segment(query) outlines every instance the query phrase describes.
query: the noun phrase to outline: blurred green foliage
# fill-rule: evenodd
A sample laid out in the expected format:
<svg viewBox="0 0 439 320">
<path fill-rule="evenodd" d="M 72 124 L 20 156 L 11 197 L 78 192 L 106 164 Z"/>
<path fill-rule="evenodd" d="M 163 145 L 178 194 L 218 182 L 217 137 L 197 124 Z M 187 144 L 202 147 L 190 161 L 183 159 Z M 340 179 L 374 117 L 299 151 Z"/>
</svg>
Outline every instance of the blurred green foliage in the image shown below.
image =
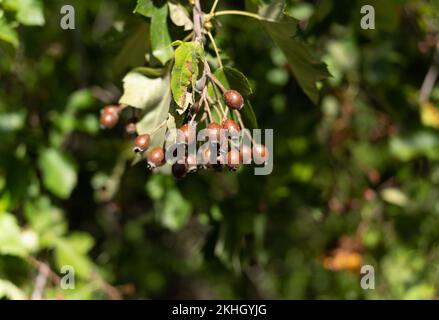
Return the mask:
<svg viewBox="0 0 439 320">
<path fill-rule="evenodd" d="M 42 297 L 71 299 L 144 298 L 338 298 L 365 299 L 369 298 L 428 299 L 438 297 L 439 263 L 439 142 L 437 104 L 439 100 L 439 88 L 433 89 L 428 110 L 418 104 L 419 90 L 435 55 L 438 38 L 439 1 L 359 0 L 288 1 L 287 12 L 300 21 L 300 34 L 327 64 L 332 77 L 320 84 L 322 93 L 318 107 L 313 104 L 297 84 L 310 75 L 297 73 L 257 22 L 239 17 L 221 17 L 215 36 L 225 65 L 236 67 L 249 78 L 254 94 L 250 97 L 260 128 L 274 128 L 274 172 L 268 176 L 254 176 L 251 166 L 234 173 L 198 173 L 180 182 L 166 175 L 148 173 L 145 162 L 132 165 L 131 143 L 122 124 L 112 131 L 99 130 L 99 109 L 120 98 L 123 74 L 144 63 L 145 53 L 152 51 L 148 37 L 149 20 L 133 14 L 134 1 L 120 0 L 74 1 L 77 29 L 65 31 L 59 28 L 61 1 L 18 0 L 0 0 L 0 297 L 14 299 L 29 298 L 35 294 L 36 280 L 46 263 L 51 269 Z M 358 268 L 362 263 L 375 266 L 376 290 L 361 290 Z M 76 271 L 76 290 L 61 290 L 58 279 L 62 265 L 72 265 Z M 376 30 L 360 29 L 361 5 L 373 4 L 376 11 Z M 245 9 L 241 1 L 220 1 L 220 9 Z M 182 28 L 171 27 L 169 31 L 174 41 L 184 35 Z M 203 8 L 207 11 L 213 1 L 203 2 Z M 257 1 L 246 1 L 250 10 Z M 123 121 L 133 116 L 125 113 Z"/>
</svg>

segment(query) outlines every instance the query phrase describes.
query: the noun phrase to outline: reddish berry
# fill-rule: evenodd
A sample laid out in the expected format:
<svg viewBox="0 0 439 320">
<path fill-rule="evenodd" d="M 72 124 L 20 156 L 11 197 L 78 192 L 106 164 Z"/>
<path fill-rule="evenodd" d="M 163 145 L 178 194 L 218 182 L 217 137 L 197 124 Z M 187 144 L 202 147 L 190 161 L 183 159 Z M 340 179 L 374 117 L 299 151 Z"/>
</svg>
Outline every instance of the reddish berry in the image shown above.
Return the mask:
<svg viewBox="0 0 439 320">
<path fill-rule="evenodd" d="M 188 123 L 186 124 L 185 124 L 178 130 L 177 139 L 178 142 L 183 143 L 190 144 L 195 140 L 196 136 L 196 131 L 195 126 L 192 125 Z"/>
<path fill-rule="evenodd" d="M 221 132 L 222 126 L 217 123 L 213 122 L 208 124 L 207 128 L 210 141 L 215 142 L 220 141 L 221 137 Z"/>
<path fill-rule="evenodd" d="M 100 123 L 103 128 L 110 129 L 114 127 L 117 123 L 119 119 L 118 113 L 109 111 L 110 112 L 102 112 L 100 118 Z"/>
<path fill-rule="evenodd" d="M 188 168 L 188 173 L 193 172 L 197 170 L 197 157 L 193 154 L 189 154 L 186 159 L 186 161 Z"/>
<path fill-rule="evenodd" d="M 256 144 L 258 145 L 254 145 L 253 150 L 253 157 L 254 161 L 258 164 L 262 164 L 266 162 L 268 157 L 268 152 L 265 146 L 261 144 Z"/>
<path fill-rule="evenodd" d="M 150 149 L 147 154 L 148 165 L 152 168 L 154 168 L 159 167 L 163 165 L 165 161 L 165 155 L 163 149 L 160 147 L 154 147 Z"/>
<path fill-rule="evenodd" d="M 175 178 L 180 179 L 184 178 L 186 175 L 188 171 L 188 165 L 184 163 L 174 163 L 172 166 L 172 172 Z"/>
<path fill-rule="evenodd" d="M 101 110 L 101 113 L 114 113 L 119 114 L 120 110 L 119 106 L 115 105 L 109 105 L 105 107 Z"/>
<path fill-rule="evenodd" d="M 240 132 L 240 128 L 236 122 L 231 119 L 227 119 L 223 121 L 222 126 L 223 129 L 228 131 L 231 136 L 236 135 Z"/>
<path fill-rule="evenodd" d="M 228 167 L 232 170 L 237 170 L 239 167 L 242 161 L 240 154 L 240 152 L 236 149 L 231 149 L 227 154 L 227 163 Z"/>
<path fill-rule="evenodd" d="M 147 149 L 148 148 L 151 141 L 151 138 L 149 134 L 143 134 L 138 136 L 137 136 L 134 142 L 134 151 L 137 152 L 141 152 Z"/>
<path fill-rule="evenodd" d="M 217 162 L 219 160 L 218 159 L 217 155 L 212 155 L 212 151 L 210 147 L 206 146 L 204 146 L 199 150 L 198 157 L 200 163 L 206 166 L 209 166 Z"/>
<path fill-rule="evenodd" d="M 135 134 L 137 130 L 136 128 L 136 124 L 133 122 L 131 122 L 126 125 L 125 129 L 127 133 L 127 134 L 132 135 L 134 135 Z"/>
<path fill-rule="evenodd" d="M 232 109 L 236 110 L 240 110 L 242 107 L 244 103 L 244 100 L 242 96 L 238 91 L 234 90 L 227 90 L 223 95 L 224 100 L 227 106 L 228 106 Z"/>
<path fill-rule="evenodd" d="M 240 156 L 243 164 L 250 164 L 252 160 L 252 148 L 245 144 L 242 144 L 240 148 Z"/>
</svg>

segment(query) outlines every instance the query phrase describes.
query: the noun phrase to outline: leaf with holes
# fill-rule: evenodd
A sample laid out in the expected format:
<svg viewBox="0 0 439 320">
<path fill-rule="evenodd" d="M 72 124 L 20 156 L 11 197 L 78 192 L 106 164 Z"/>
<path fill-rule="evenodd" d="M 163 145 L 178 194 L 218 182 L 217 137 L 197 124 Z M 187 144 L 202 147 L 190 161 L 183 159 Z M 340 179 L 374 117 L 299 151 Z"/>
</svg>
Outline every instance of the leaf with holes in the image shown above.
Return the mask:
<svg viewBox="0 0 439 320">
<path fill-rule="evenodd" d="M 175 61 L 171 77 L 171 88 L 174 100 L 180 108 L 177 110 L 180 114 L 185 111 L 188 106 L 187 100 L 188 98 L 188 94 L 195 84 L 199 74 L 199 63 L 203 54 L 203 48 L 199 43 L 193 42 L 182 42 L 175 51 Z"/>
</svg>

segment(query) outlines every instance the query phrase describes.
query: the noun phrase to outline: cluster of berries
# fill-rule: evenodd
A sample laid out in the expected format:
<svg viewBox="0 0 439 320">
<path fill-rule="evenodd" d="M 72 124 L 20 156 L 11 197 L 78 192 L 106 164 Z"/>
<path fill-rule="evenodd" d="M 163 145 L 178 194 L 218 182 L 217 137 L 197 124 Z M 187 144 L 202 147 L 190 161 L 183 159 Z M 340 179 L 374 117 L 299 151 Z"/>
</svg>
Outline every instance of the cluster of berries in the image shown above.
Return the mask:
<svg viewBox="0 0 439 320">
<path fill-rule="evenodd" d="M 249 164 L 253 161 L 258 164 L 262 164 L 267 161 L 268 153 L 267 149 L 264 145 L 253 142 L 253 148 L 250 143 L 244 143 L 243 134 L 247 134 L 251 142 L 252 140 L 248 130 L 244 126 L 239 111 L 244 105 L 244 100 L 241 94 L 235 90 L 224 90 L 223 99 L 226 105 L 237 115 L 239 124 L 230 117 L 223 117 L 220 123 L 215 122 L 209 117 L 205 117 L 199 121 L 194 120 L 196 112 L 189 121 L 181 126 L 177 131 L 175 144 L 166 150 L 161 146 L 151 146 L 151 136 L 156 131 L 139 135 L 135 138 L 133 150 L 137 153 L 142 154 L 146 153 L 146 159 L 150 170 L 163 166 L 172 157 L 172 173 L 177 178 L 183 178 L 189 173 L 202 169 L 212 169 L 219 171 L 226 167 L 233 171 L 237 170 L 242 164 Z M 127 106 L 120 105 L 118 106 L 107 106 L 101 112 L 100 125 L 105 128 L 112 128 L 117 124 L 120 112 Z M 208 143 L 204 143 L 195 153 L 190 152 L 190 146 L 196 145 L 198 123 L 204 120 L 205 126 L 204 133 L 208 139 Z M 126 131 L 131 134 L 136 133 L 136 126 L 133 122 L 126 125 Z"/>
</svg>

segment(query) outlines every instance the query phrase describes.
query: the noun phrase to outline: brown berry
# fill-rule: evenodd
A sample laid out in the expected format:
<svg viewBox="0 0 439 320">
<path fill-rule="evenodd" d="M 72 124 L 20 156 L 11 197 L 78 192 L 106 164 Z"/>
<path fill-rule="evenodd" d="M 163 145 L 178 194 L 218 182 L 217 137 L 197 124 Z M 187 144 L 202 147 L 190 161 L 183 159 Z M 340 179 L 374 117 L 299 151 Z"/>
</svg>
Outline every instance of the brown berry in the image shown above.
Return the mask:
<svg viewBox="0 0 439 320">
<path fill-rule="evenodd" d="M 217 123 L 213 122 L 208 124 L 207 128 L 210 141 L 215 142 L 220 141 L 221 137 L 221 133 L 222 127 Z"/>
<path fill-rule="evenodd" d="M 244 102 L 244 100 L 242 96 L 238 91 L 234 90 L 227 90 L 223 95 L 224 100 L 227 106 L 228 106 L 232 109 L 236 110 L 240 110 L 243 106 Z"/>
<path fill-rule="evenodd" d="M 159 167 L 163 165 L 165 161 L 165 155 L 162 147 L 153 147 L 148 151 L 147 156 L 148 165 L 152 168 L 154 168 Z"/>
<path fill-rule="evenodd" d="M 188 173 L 193 172 L 195 172 L 197 169 L 197 159 L 196 155 L 192 154 L 189 154 L 186 159 L 186 161 L 188 168 Z"/>
<path fill-rule="evenodd" d="M 235 171 L 236 170 L 238 169 L 242 161 L 240 154 L 240 152 L 236 149 L 231 149 L 227 154 L 227 164 L 230 169 Z"/>
<path fill-rule="evenodd" d="M 222 128 L 227 131 L 227 132 L 230 137 L 234 137 L 238 136 L 239 132 L 240 132 L 240 128 L 236 122 L 231 119 L 225 119 L 222 124 Z"/>
<path fill-rule="evenodd" d="M 105 107 L 101 110 L 101 113 L 114 113 L 119 114 L 120 110 L 119 106 L 115 105 L 109 105 Z"/>
<path fill-rule="evenodd" d="M 252 148 L 245 144 L 242 144 L 240 148 L 240 155 L 243 164 L 250 164 L 252 160 Z"/>
<path fill-rule="evenodd" d="M 133 122 L 131 122 L 127 124 L 125 128 L 127 134 L 132 135 L 134 135 L 135 134 L 137 130 L 136 128 L 136 124 Z"/>
<path fill-rule="evenodd" d="M 117 112 L 113 112 L 110 111 L 106 112 L 102 112 L 100 118 L 100 123 L 103 128 L 110 129 L 114 127 L 117 123 L 119 119 L 119 116 Z"/>
<path fill-rule="evenodd" d="M 184 178 L 186 175 L 188 171 L 188 167 L 186 163 L 174 163 L 172 166 L 172 172 L 175 178 L 180 179 Z"/>
<path fill-rule="evenodd" d="M 199 150 L 198 155 L 199 159 L 198 157 L 200 163 L 206 166 L 209 166 L 218 162 L 218 156 L 216 155 L 212 155 L 212 149 L 208 146 L 204 146 Z"/>
<path fill-rule="evenodd" d="M 133 150 L 136 152 L 142 152 L 148 148 L 151 141 L 151 138 L 149 134 L 144 134 L 137 136 L 134 142 L 134 146 L 135 145 Z"/>
<path fill-rule="evenodd" d="M 177 141 L 181 143 L 190 144 L 195 140 L 196 136 L 196 131 L 195 126 L 188 123 L 186 124 L 184 124 L 178 131 L 177 137 Z"/>
<path fill-rule="evenodd" d="M 262 164 L 266 162 L 268 157 L 268 152 L 265 146 L 261 144 L 255 144 L 253 148 L 253 158 L 256 164 Z"/>
</svg>

